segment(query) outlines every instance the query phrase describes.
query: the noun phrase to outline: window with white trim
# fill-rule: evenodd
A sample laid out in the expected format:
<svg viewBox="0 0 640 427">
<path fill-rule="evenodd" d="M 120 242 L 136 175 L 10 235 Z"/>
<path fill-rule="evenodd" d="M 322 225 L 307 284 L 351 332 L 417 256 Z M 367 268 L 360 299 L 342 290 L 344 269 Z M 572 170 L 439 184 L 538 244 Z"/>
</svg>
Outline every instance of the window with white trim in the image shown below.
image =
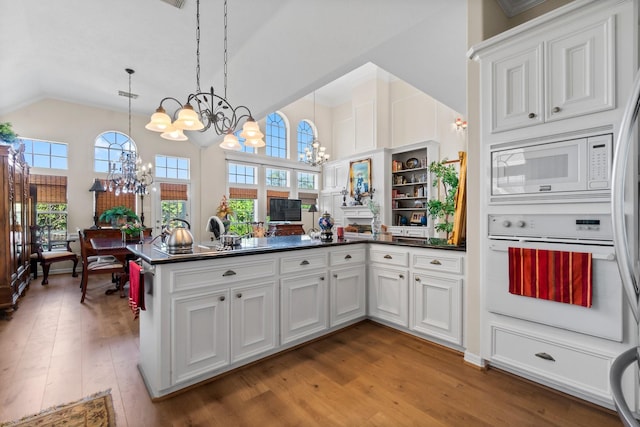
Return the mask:
<svg viewBox="0 0 640 427">
<path fill-rule="evenodd" d="M 306 148 L 309 147 L 310 148 L 313 141 L 317 137 L 315 131 L 310 122 L 306 120 L 303 120 L 299 122 L 297 130 L 297 158 L 302 161 L 306 158 Z"/>
<path fill-rule="evenodd" d="M 30 167 L 67 170 L 68 168 L 68 144 L 34 139 L 18 138 L 14 144 L 14 147 L 17 148 L 19 144 L 23 144 L 25 148 L 24 153 L 25 160 Z"/>
<path fill-rule="evenodd" d="M 184 158 L 160 155 L 156 155 L 155 160 L 155 171 L 154 173 L 157 178 L 164 178 L 184 180 L 190 180 L 190 161 L 188 158 Z"/>
<path fill-rule="evenodd" d="M 270 168 L 266 168 L 266 185 L 273 187 L 289 187 L 289 170 Z"/>
<path fill-rule="evenodd" d="M 285 159 L 288 158 L 287 151 L 287 130 L 285 120 L 283 116 L 279 113 L 275 112 L 268 115 L 266 119 L 266 129 L 265 133 L 266 153 L 267 156 L 281 158 Z"/>
<path fill-rule="evenodd" d="M 109 131 L 101 134 L 97 137 L 94 143 L 94 172 L 108 173 L 110 169 L 110 164 L 119 162 L 123 152 L 137 153 L 137 149 L 134 141 L 130 137 L 123 133 L 115 131 Z"/>
</svg>

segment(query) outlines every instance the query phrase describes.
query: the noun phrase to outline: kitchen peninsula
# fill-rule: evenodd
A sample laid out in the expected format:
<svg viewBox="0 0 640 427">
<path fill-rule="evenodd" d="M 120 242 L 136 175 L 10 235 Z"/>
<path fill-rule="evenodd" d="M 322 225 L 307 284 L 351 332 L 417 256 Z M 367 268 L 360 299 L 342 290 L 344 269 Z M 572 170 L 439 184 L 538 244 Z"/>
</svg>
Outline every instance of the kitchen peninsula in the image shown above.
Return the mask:
<svg viewBox="0 0 640 427">
<path fill-rule="evenodd" d="M 193 254 L 170 255 L 152 244 L 132 245 L 127 248 L 141 259 L 145 276 L 145 310 L 140 314 L 140 355 L 139 368 L 152 398 L 160 398 L 238 367 L 303 343 L 367 318 L 459 350 L 462 349 L 462 287 L 464 248 L 429 244 L 428 240 L 404 241 L 348 240 L 325 243 L 305 236 L 242 239 L 241 247 L 231 250 L 219 250 L 208 244 L 194 245 Z"/>
</svg>

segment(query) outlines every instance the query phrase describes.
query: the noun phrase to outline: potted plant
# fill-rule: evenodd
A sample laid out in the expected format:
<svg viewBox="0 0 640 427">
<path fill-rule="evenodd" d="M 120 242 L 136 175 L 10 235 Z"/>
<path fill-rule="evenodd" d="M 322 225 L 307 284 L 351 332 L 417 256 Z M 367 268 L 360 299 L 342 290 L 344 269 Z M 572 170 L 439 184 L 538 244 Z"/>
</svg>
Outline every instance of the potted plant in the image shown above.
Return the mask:
<svg viewBox="0 0 640 427">
<path fill-rule="evenodd" d="M 99 218 L 100 222 L 105 223 L 111 223 L 114 228 L 115 228 L 129 221 L 139 221 L 139 217 L 134 211 L 127 207 L 123 206 L 116 206 L 106 210 L 101 214 Z"/>
<path fill-rule="evenodd" d="M 458 174 L 453 164 L 447 164 L 446 158 L 440 162 L 432 162 L 429 166 L 429 171 L 434 174 L 437 179 L 433 181 L 433 187 L 442 186 L 444 190 L 444 196 L 440 199 L 432 199 L 427 201 L 427 210 L 432 219 L 437 220 L 435 227 L 436 231 L 445 233 L 448 240 L 450 234 L 453 230 L 453 219 L 455 212 L 455 198 L 459 183 Z"/>
<path fill-rule="evenodd" d="M 18 135 L 12 130 L 12 124 L 9 122 L 3 122 L 5 123 L 0 123 L 0 141 L 4 142 L 5 143 L 10 144 L 14 142 Z"/>
</svg>

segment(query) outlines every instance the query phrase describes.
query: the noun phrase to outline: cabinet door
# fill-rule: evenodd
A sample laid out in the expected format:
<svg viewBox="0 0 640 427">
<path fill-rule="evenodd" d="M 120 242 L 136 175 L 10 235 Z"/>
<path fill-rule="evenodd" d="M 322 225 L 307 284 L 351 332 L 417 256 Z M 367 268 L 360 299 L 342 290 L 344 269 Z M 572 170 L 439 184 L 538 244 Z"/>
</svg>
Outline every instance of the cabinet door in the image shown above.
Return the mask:
<svg viewBox="0 0 640 427">
<path fill-rule="evenodd" d="M 462 291 L 462 279 L 450 278 L 418 274 L 414 274 L 413 296 L 413 311 L 411 329 L 462 346 L 462 335 L 461 331 L 462 317 L 462 303 L 461 299 Z"/>
<path fill-rule="evenodd" d="M 496 132 L 543 123 L 542 100 L 542 46 L 539 44 L 529 49 L 517 52 L 491 62 L 489 64 L 493 78 L 491 82 L 492 86 L 491 92 L 492 100 L 491 110 L 492 120 L 491 126 L 492 132 Z"/>
<path fill-rule="evenodd" d="M 320 270 L 316 273 L 310 272 L 304 275 L 281 279 L 281 336 L 282 344 L 288 343 L 328 328 L 327 316 L 327 297 L 326 270 Z"/>
<path fill-rule="evenodd" d="M 570 33 L 565 30 L 562 36 L 551 39 L 547 44 L 546 59 L 548 72 L 546 86 L 546 121 L 551 121 L 573 117 L 614 108 L 614 94 L 613 21 L 613 16 L 607 19 L 590 25 L 580 24 L 580 28 L 575 28 Z"/>
<path fill-rule="evenodd" d="M 348 321 L 366 316 L 365 285 L 365 280 L 366 272 L 364 264 L 337 269 L 330 270 L 330 287 L 329 291 L 330 299 L 330 326 L 332 327 Z"/>
<path fill-rule="evenodd" d="M 229 313 L 228 290 L 208 294 L 199 294 L 172 298 L 172 325 L 171 336 L 174 341 L 171 346 L 173 353 L 171 359 L 171 385 L 176 384 L 215 370 L 229 364 Z"/>
<path fill-rule="evenodd" d="M 231 359 L 232 363 L 275 348 L 276 344 L 276 327 L 275 280 L 257 285 L 231 288 Z"/>
<path fill-rule="evenodd" d="M 408 274 L 406 270 L 393 269 L 376 266 L 370 267 L 371 275 L 369 282 L 369 315 L 375 318 L 382 319 L 397 324 L 401 326 L 408 327 Z"/>
</svg>

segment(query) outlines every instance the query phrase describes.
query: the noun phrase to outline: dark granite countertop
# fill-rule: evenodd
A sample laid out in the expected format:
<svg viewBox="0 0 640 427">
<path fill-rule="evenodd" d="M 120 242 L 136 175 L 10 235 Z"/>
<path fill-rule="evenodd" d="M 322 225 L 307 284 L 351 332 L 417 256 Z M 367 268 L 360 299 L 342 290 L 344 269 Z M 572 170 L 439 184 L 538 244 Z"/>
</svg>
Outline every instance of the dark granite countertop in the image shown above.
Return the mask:
<svg viewBox="0 0 640 427">
<path fill-rule="evenodd" d="M 160 264 L 224 258 L 258 254 L 289 251 L 314 248 L 338 246 L 366 243 L 375 243 L 402 246 L 450 250 L 465 251 L 465 247 L 449 245 L 441 242 L 441 239 L 401 239 L 397 238 L 380 240 L 368 239 L 355 239 L 335 240 L 331 242 L 325 242 L 305 236 L 280 236 L 282 237 L 252 238 L 241 239 L 241 246 L 230 250 L 219 250 L 214 242 L 194 243 L 192 252 L 185 254 L 170 254 L 154 243 L 130 245 L 126 247 L 134 254 L 150 264 Z"/>
</svg>

